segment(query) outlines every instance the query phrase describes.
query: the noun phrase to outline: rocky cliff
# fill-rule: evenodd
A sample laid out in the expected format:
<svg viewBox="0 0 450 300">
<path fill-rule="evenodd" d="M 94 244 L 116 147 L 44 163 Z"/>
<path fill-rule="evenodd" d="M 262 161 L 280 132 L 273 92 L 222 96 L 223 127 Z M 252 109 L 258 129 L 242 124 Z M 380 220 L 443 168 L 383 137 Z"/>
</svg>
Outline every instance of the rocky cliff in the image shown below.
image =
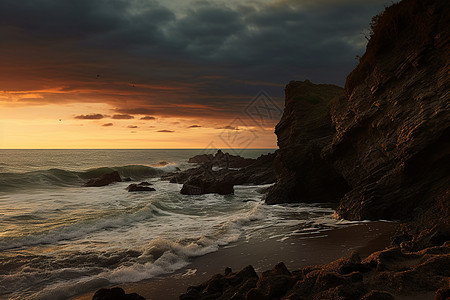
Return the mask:
<svg viewBox="0 0 450 300">
<path fill-rule="evenodd" d="M 325 161 L 321 154 L 321 150 L 332 142 L 335 131 L 332 125 L 330 113 L 330 104 L 332 99 L 343 95 L 343 89 L 334 85 L 317 85 L 310 82 L 291 81 L 285 88 L 286 101 L 283 116 L 274 131 L 277 135 L 279 148 L 276 159 L 277 184 L 270 190 L 266 197 L 266 203 L 271 204 L 290 202 L 337 202 L 348 190 L 348 186 L 341 175 L 336 172 L 331 164 Z"/>
<path fill-rule="evenodd" d="M 288 202 L 337 202 L 337 216 L 353 220 L 372 219 L 403 220 L 393 239 L 391 248 L 374 253 L 363 260 L 356 254 L 321 266 L 311 266 L 291 272 L 282 263 L 258 276 L 250 265 L 236 274 L 229 269 L 200 285 L 191 287 L 179 299 L 391 299 L 411 297 L 418 298 L 450 299 L 449 275 L 450 255 L 450 164 L 449 131 L 450 117 L 449 104 L 450 2 L 442 0 L 405 0 L 391 6 L 372 20 L 372 34 L 365 53 L 356 69 L 348 76 L 345 90 L 329 85 L 315 85 L 310 82 L 290 82 L 286 87 L 286 99 L 283 117 L 276 127 L 279 148 L 275 159 L 277 182 L 266 195 L 266 204 Z"/>
<path fill-rule="evenodd" d="M 433 207 L 448 222 L 450 170 L 449 126 L 450 122 L 449 101 L 450 96 L 449 35 L 449 2 L 434 0 L 405 0 L 388 8 L 372 20 L 372 34 L 365 53 L 356 69 L 348 76 L 344 92 L 330 86 L 314 85 L 308 82 L 291 82 L 286 88 L 286 101 L 285 112 L 275 131 L 278 137 L 279 152 L 277 158 L 279 165 L 277 169 L 278 183 L 267 195 L 266 203 L 338 201 L 337 213 L 340 217 L 353 220 L 370 219 L 406 220 L 425 214 Z M 311 102 L 324 103 L 332 99 L 330 109 L 316 113 Z M 321 94 L 315 98 L 310 94 Z"/>
<path fill-rule="evenodd" d="M 331 144 L 325 151 L 330 160 L 352 188 L 341 201 L 337 211 L 341 217 L 351 219 L 403 219 L 410 216 L 415 208 L 427 208 L 436 200 L 444 195 L 449 187 L 449 155 L 450 151 L 449 74 L 449 4 L 445 1 L 421 1 L 411 0 L 395 4 L 373 20 L 373 35 L 357 68 L 348 76 L 344 95 L 331 106 L 331 114 L 336 133 Z"/>
</svg>

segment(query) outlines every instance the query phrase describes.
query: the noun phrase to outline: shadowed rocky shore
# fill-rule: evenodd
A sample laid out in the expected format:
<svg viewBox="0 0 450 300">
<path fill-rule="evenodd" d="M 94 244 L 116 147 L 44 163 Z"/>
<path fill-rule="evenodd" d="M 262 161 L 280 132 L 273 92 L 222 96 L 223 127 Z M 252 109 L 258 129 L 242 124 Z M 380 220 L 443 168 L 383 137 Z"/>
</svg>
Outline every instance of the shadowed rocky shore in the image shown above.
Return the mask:
<svg viewBox="0 0 450 300">
<path fill-rule="evenodd" d="M 171 174 L 168 181 L 186 184 L 185 193 L 232 193 L 233 185 L 248 183 L 258 184 L 276 182 L 265 195 L 266 204 L 335 202 L 337 217 L 350 220 L 394 220 L 400 223 L 389 248 L 361 259 L 357 253 L 325 265 L 307 267 L 290 272 L 283 263 L 258 275 L 251 265 L 234 274 L 230 268 L 201 284 L 190 287 L 179 299 L 388 299 L 421 295 L 425 299 L 448 299 L 450 295 L 450 146 L 449 75 L 450 69 L 449 2 L 440 0 L 405 0 L 391 6 L 372 20 L 372 34 L 365 53 L 355 70 L 347 77 L 345 89 L 330 85 L 317 85 L 310 82 L 291 81 L 287 86 L 284 114 L 275 129 L 278 139 L 279 150 L 275 154 L 252 161 L 236 158 L 236 166 L 241 170 L 235 170 L 223 155 L 195 157 L 192 162 L 201 163 L 200 167 L 176 174 Z"/>
<path fill-rule="evenodd" d="M 410 295 L 437 290 L 435 299 L 448 299 L 450 292 L 448 285 L 448 280 L 450 265 L 450 242 L 442 246 L 433 247 L 417 252 L 403 252 L 397 248 L 376 252 L 363 260 L 356 254 L 335 261 L 329 264 L 321 266 L 310 266 L 290 272 L 283 263 L 279 263 L 272 269 L 263 272 L 258 276 L 252 266 L 248 266 L 238 272 L 234 273 L 228 267 L 223 274 L 214 275 L 210 280 L 197 286 L 188 287 L 187 293 L 180 296 L 180 300 L 209 299 L 244 299 L 253 300 L 276 299 L 359 299 L 370 300 L 395 299 L 393 295 Z M 425 293 L 424 297 L 431 296 Z"/>
<path fill-rule="evenodd" d="M 183 184 L 180 193 L 194 195 L 198 194 L 217 193 L 223 195 L 232 194 L 234 191 L 233 185 L 254 184 L 258 185 L 274 183 L 276 180 L 273 164 L 275 154 L 262 155 L 256 159 L 245 158 L 228 154 L 219 150 L 214 154 L 206 154 L 198 155 L 189 159 L 189 163 L 195 163 L 200 166 L 180 172 L 171 173 L 163 176 L 162 179 L 168 180 L 172 183 Z"/>
<path fill-rule="evenodd" d="M 279 146 L 274 163 L 277 181 L 266 196 L 266 204 L 301 202 L 337 202 L 337 217 L 353 220 L 371 220 L 384 219 L 401 221 L 390 248 L 373 254 L 363 260 L 356 254 L 322 266 L 312 266 L 291 272 L 281 263 L 258 276 L 250 266 L 237 273 L 226 270 L 224 275 L 216 275 L 200 285 L 191 287 L 179 299 L 392 299 L 399 296 L 421 295 L 425 298 L 446 299 L 450 298 L 450 253 L 449 134 L 450 114 L 448 106 L 449 98 L 449 2 L 434 0 L 406 0 L 391 6 L 372 20 L 372 34 L 365 53 L 356 69 L 348 76 L 345 89 L 330 85 L 316 85 L 308 81 L 303 82 L 293 81 L 286 86 L 286 100 L 284 113 L 275 130 Z"/>
</svg>

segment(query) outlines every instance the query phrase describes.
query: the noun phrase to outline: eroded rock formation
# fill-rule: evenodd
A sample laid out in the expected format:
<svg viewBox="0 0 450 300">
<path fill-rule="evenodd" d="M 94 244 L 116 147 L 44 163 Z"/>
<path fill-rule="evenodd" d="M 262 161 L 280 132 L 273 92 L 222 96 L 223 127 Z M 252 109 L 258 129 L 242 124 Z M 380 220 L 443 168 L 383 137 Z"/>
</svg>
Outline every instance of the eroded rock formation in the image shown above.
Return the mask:
<svg viewBox="0 0 450 300">
<path fill-rule="evenodd" d="M 270 154 L 262 155 L 256 159 L 245 158 L 228 154 L 218 150 L 215 155 L 209 154 L 198 155 L 190 159 L 189 162 L 200 164 L 200 166 L 183 171 L 164 175 L 162 178 L 173 183 L 183 184 L 181 191 L 182 194 L 189 194 L 194 195 L 212 193 L 216 193 L 224 195 L 234 193 L 233 185 L 252 184 L 267 184 L 274 183 L 276 179 L 273 164 L 275 154 Z"/>
<path fill-rule="evenodd" d="M 446 1 L 428 0 L 424 1 L 406 0 L 387 8 L 383 13 L 373 19 L 373 33 L 367 49 L 358 66 L 348 77 L 344 91 L 324 85 L 313 85 L 309 82 L 291 82 L 286 88 L 286 104 L 284 114 L 275 131 L 278 137 L 279 151 L 277 157 L 277 184 L 267 195 L 266 203 L 295 202 L 338 202 L 337 214 L 342 218 L 354 220 L 375 219 L 407 220 L 419 215 L 437 205 L 442 208 L 439 216 L 448 222 L 450 170 L 450 132 L 449 89 L 450 84 L 449 5 Z"/>
<path fill-rule="evenodd" d="M 303 299 L 392 299 L 396 296 L 404 297 L 421 295 L 425 298 L 446 299 L 450 292 L 448 281 L 450 274 L 450 242 L 444 245 L 430 248 L 417 252 L 406 252 L 398 248 L 392 248 L 376 252 L 363 260 L 356 254 L 343 258 L 322 266 L 309 266 L 290 272 L 283 263 L 279 263 L 271 270 L 267 270 L 258 276 L 251 265 L 234 274 L 228 267 L 223 274 L 214 275 L 211 279 L 199 285 L 188 288 L 187 293 L 180 296 L 180 300 L 201 299 L 243 299 L 247 300 L 282 299 L 288 300 Z"/>
<path fill-rule="evenodd" d="M 321 153 L 322 149 L 331 143 L 335 132 L 332 126 L 329 106 L 332 99 L 343 95 L 343 89 L 337 86 L 321 84 L 317 85 L 310 82 L 291 81 L 285 88 L 285 107 L 283 115 L 275 130 L 278 140 L 279 148 L 276 159 L 277 184 L 270 190 L 266 197 L 266 204 L 301 202 L 338 202 L 348 189 L 347 184 L 342 177 L 329 162 L 325 161 Z"/>
<path fill-rule="evenodd" d="M 93 178 L 86 182 L 84 186 L 89 187 L 99 187 L 108 185 L 115 182 L 121 182 L 122 180 L 118 172 L 119 171 L 115 171 L 110 173 L 104 174 L 96 178 Z"/>
</svg>

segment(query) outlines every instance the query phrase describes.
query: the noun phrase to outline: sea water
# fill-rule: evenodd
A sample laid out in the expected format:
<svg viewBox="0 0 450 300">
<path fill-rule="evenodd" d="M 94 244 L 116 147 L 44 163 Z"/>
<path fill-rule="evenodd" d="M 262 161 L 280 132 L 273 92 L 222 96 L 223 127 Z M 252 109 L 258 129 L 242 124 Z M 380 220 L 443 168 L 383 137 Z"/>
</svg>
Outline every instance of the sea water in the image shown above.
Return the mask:
<svg viewBox="0 0 450 300">
<path fill-rule="evenodd" d="M 253 185 L 235 186 L 235 194 L 225 196 L 216 194 L 198 195 L 183 195 L 179 193 L 182 185 L 161 180 L 162 174 L 195 166 L 187 162 L 189 157 L 202 153 L 202 150 L 0 150 L 0 299 L 64 299 L 104 286 L 138 281 L 170 273 L 185 267 L 197 257 L 216 251 L 221 247 L 247 239 L 252 236 L 265 239 L 279 232 L 281 227 L 285 233 L 318 230 L 334 225 L 333 210 L 327 206 L 307 205 L 266 206 L 258 190 L 262 187 Z M 121 182 L 102 187 L 82 187 L 88 179 L 118 170 L 122 178 L 130 177 L 132 182 Z M 157 191 L 130 193 L 125 189 L 129 184 L 149 181 Z M 252 149 L 238 152 L 243 156 L 254 158 L 274 150 Z"/>
</svg>

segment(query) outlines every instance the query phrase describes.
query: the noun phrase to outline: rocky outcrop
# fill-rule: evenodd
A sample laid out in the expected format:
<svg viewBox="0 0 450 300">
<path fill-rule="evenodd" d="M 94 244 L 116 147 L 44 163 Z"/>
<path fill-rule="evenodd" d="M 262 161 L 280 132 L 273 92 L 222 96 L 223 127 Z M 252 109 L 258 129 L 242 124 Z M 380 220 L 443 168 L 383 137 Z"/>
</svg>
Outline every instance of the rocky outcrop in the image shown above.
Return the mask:
<svg viewBox="0 0 450 300">
<path fill-rule="evenodd" d="M 149 191 L 155 191 L 155 189 L 151 187 L 148 187 L 152 184 L 147 182 L 146 182 L 142 182 L 138 184 L 131 184 L 126 188 L 128 191 L 129 192 Z"/>
<path fill-rule="evenodd" d="M 266 203 L 271 204 L 291 202 L 338 202 L 348 189 L 348 185 L 341 175 L 336 172 L 332 164 L 324 159 L 321 152 L 324 147 L 330 144 L 335 133 L 332 125 L 329 106 L 332 99 L 343 95 L 343 89 L 337 86 L 321 84 L 317 85 L 310 82 L 291 81 L 285 88 L 285 107 L 283 115 L 275 130 L 277 136 L 279 148 L 276 159 L 277 184 L 269 191 L 266 197 Z"/>
<path fill-rule="evenodd" d="M 268 193 L 265 203 L 338 201 L 337 214 L 340 218 L 355 220 L 371 219 L 408 220 L 422 215 L 434 206 L 441 207 L 437 217 L 428 215 L 433 220 L 449 220 L 450 152 L 450 114 L 449 105 L 450 67 L 449 5 L 446 1 L 430 0 L 405 0 L 389 7 L 372 21 L 373 33 L 365 53 L 358 66 L 348 77 L 344 91 L 324 85 L 313 85 L 309 82 L 291 82 L 286 88 L 286 104 L 283 116 L 275 131 L 278 137 L 279 151 L 277 157 L 277 184 Z M 422 224 L 429 229 L 437 224 Z"/>
<path fill-rule="evenodd" d="M 186 180 L 183 185 L 180 191 L 181 194 L 192 195 L 199 195 L 203 194 L 216 193 L 222 195 L 234 194 L 233 181 L 230 176 L 214 176 L 210 173 L 206 172 L 199 176 L 191 177 Z"/>
<path fill-rule="evenodd" d="M 215 275 L 209 280 L 197 286 L 193 286 L 189 287 L 187 293 L 180 296 L 179 299 L 184 300 L 211 299 L 241 299 L 235 297 L 236 294 L 241 295 L 245 295 L 251 289 L 255 287 L 258 280 L 258 276 L 252 266 L 248 266 L 237 273 L 233 273 L 230 267 L 226 269 L 224 275 L 220 274 Z"/>
<path fill-rule="evenodd" d="M 242 168 L 251 165 L 254 161 L 254 159 L 241 157 L 242 156 L 237 156 L 222 152 L 219 148 L 215 155 L 211 154 L 205 154 L 197 155 L 193 157 L 188 160 L 189 163 L 207 164 L 214 167 L 227 168 Z"/>
<path fill-rule="evenodd" d="M 162 179 L 168 180 L 172 183 L 184 184 L 181 190 L 181 194 L 195 194 L 218 193 L 223 195 L 234 193 L 233 185 L 254 184 L 258 185 L 274 183 L 276 179 L 273 164 L 275 153 L 262 155 L 256 159 L 246 158 L 230 155 L 219 150 L 215 155 L 199 155 L 192 158 L 188 161 L 200 164 L 199 167 L 188 169 L 184 171 L 164 175 Z"/>
<path fill-rule="evenodd" d="M 104 174 L 96 178 L 93 178 L 86 182 L 84 186 L 89 187 L 99 187 L 108 185 L 115 182 L 121 182 L 122 180 L 118 172 L 116 171 L 115 171 L 110 173 Z"/>
<path fill-rule="evenodd" d="M 430 248 L 417 252 L 406 252 L 398 248 L 392 248 L 374 253 L 363 260 L 356 254 L 343 258 L 322 266 L 308 266 L 298 270 L 290 272 L 283 263 L 279 263 L 271 270 L 265 271 L 259 277 L 250 265 L 237 273 L 233 273 L 228 267 L 223 275 L 217 274 L 207 281 L 197 286 L 189 287 L 186 294 L 180 295 L 180 300 L 197 299 L 244 299 L 248 300 L 257 299 L 354 299 L 374 300 L 423 295 L 431 298 L 434 293 L 437 299 L 444 299 L 449 293 L 450 259 L 450 242 L 442 246 Z"/>
<path fill-rule="evenodd" d="M 415 209 L 427 210 L 436 200 L 448 192 L 450 168 L 450 115 L 449 106 L 450 66 L 449 5 L 446 1 L 426 0 L 406 0 L 387 8 L 385 12 L 373 19 L 373 35 L 357 68 L 348 76 L 344 96 L 332 104 L 331 113 L 336 132 L 332 142 L 324 152 L 349 185 L 351 189 L 340 202 L 337 212 L 340 217 L 353 220 L 370 219 L 406 219 L 412 216 Z"/>
</svg>

